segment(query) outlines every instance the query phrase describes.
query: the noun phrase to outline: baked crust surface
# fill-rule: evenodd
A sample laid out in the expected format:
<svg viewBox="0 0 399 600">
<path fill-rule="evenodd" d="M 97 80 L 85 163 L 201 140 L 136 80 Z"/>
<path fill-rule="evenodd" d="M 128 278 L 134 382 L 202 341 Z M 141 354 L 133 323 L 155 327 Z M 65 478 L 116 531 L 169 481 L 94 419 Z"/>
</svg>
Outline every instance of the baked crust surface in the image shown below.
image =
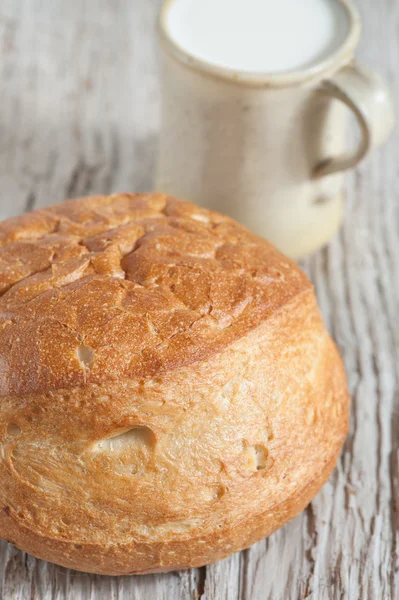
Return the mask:
<svg viewBox="0 0 399 600">
<path fill-rule="evenodd" d="M 271 533 L 303 509 L 331 473 L 347 432 L 349 401 L 342 361 L 322 322 L 310 282 L 297 266 L 269 244 L 228 218 L 165 195 L 117 195 L 74 200 L 0 223 L 0 535 L 35 556 L 84 571 L 112 574 L 155 572 L 201 565 L 230 554 Z"/>
</svg>

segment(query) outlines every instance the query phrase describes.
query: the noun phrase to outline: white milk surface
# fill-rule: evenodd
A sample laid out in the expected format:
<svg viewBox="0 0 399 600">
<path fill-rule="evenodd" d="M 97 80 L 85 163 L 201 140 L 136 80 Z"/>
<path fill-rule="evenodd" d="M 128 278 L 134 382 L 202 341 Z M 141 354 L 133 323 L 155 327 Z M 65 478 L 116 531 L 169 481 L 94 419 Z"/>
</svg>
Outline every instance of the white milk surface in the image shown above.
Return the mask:
<svg viewBox="0 0 399 600">
<path fill-rule="evenodd" d="M 196 57 L 216 65 L 238 71 L 270 73 L 281 73 L 310 67 L 318 62 L 339 48 L 345 38 L 348 28 L 348 18 L 345 10 L 338 0 L 174 0 L 167 12 L 166 23 L 169 34 L 182 49 Z"/>
</svg>

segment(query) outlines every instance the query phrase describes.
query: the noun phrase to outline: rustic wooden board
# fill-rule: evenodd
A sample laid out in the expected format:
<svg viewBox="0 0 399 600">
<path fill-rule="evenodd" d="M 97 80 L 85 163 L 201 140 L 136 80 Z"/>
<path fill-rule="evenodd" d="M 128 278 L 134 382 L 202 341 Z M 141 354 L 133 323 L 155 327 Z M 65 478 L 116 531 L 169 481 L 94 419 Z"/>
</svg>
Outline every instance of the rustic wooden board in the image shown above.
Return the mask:
<svg viewBox="0 0 399 600">
<path fill-rule="evenodd" d="M 340 346 L 346 364 L 353 403 L 351 432 L 335 473 L 312 504 L 301 516 L 270 538 L 244 552 L 206 568 L 167 575 L 123 578 L 98 577 L 73 572 L 32 558 L 0 541 L 0 598 L 7 600 L 81 600 L 101 598 L 147 600 L 272 600 L 399 599 L 398 531 L 399 527 L 399 396 L 398 389 L 399 311 L 399 135 L 397 130 L 389 144 L 349 176 L 345 226 L 330 246 L 303 263 L 314 283 L 327 325 Z M 7 216 L 69 197 L 90 193 L 150 189 L 158 126 L 159 92 L 154 23 L 159 0 L 1 0 L 0 11 L 0 215 Z M 389 78 L 399 107 L 399 4 L 394 0 L 360 0 L 366 30 L 359 55 Z"/>
</svg>

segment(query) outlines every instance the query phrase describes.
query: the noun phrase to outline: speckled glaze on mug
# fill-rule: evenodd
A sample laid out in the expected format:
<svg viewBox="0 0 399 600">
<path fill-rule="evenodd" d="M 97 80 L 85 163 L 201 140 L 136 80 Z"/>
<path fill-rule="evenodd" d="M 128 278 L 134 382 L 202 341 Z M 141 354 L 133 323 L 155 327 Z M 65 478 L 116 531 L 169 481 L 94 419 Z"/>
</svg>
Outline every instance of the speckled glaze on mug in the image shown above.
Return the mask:
<svg viewBox="0 0 399 600">
<path fill-rule="evenodd" d="M 298 258 L 324 245 L 339 228 L 342 218 L 344 191 L 343 171 L 355 167 L 373 148 L 386 141 L 394 122 L 393 104 L 387 87 L 378 75 L 356 63 L 354 56 L 360 37 L 361 27 L 359 16 L 351 1 L 339 0 L 346 11 L 349 26 L 347 36 L 335 52 L 306 69 L 274 75 L 230 70 L 198 59 L 179 47 L 169 34 L 166 16 L 173 0 L 167 0 L 160 13 L 158 30 L 162 49 L 162 123 L 155 185 L 156 189 L 232 216 L 255 232 L 267 238 L 290 257 Z M 348 120 L 354 114 L 361 128 L 361 138 L 354 152 L 345 152 Z"/>
</svg>

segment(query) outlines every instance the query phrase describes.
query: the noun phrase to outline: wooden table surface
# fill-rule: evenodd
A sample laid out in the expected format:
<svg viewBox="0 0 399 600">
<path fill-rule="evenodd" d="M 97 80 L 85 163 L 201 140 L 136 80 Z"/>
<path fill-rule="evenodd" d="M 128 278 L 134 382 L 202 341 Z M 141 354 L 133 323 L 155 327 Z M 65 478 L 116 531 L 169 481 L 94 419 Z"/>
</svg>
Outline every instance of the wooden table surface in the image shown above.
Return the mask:
<svg viewBox="0 0 399 600">
<path fill-rule="evenodd" d="M 314 283 L 326 322 L 341 350 L 346 364 L 353 401 L 351 431 L 335 473 L 306 511 L 276 534 L 248 550 L 205 568 L 156 576 L 113 578 L 80 574 L 33 558 L 0 541 L 0 599 L 5 600 L 93 599 L 186 600 L 389 599 L 399 599 L 399 404 L 398 381 L 399 321 L 399 136 L 396 130 L 389 143 L 348 176 L 345 227 L 327 248 L 302 263 Z M 159 88 L 154 19 L 160 0 L 0 0 L 0 215 L 4 217 L 71 197 L 98 192 L 150 190 L 158 128 Z M 397 0 L 360 0 L 360 8 L 364 21 L 364 36 L 358 56 L 383 73 L 389 81 L 399 108 L 399 4 Z"/>
</svg>

